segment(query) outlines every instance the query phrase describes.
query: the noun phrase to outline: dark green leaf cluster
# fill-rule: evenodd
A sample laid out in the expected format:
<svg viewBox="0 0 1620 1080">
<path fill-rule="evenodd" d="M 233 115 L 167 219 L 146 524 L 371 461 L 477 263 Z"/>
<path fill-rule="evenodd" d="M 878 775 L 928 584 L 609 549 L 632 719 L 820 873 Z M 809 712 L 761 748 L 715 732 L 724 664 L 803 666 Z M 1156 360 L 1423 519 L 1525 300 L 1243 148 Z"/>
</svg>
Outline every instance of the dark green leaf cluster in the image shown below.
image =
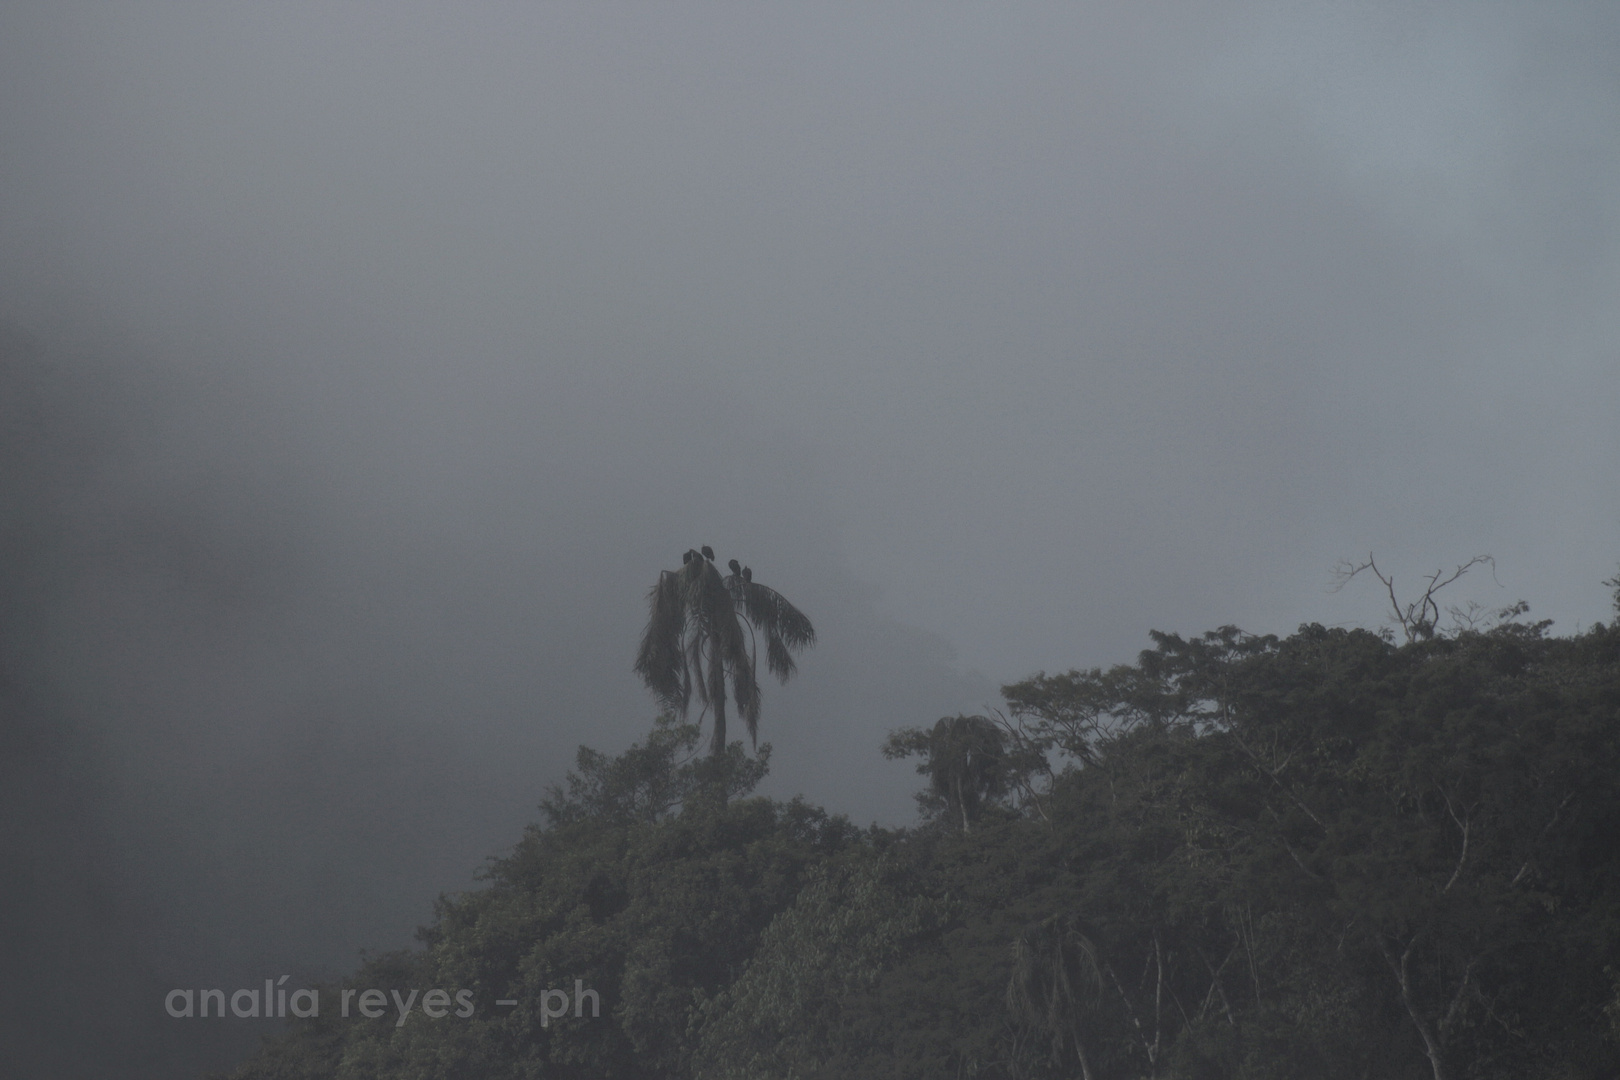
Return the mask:
<svg viewBox="0 0 1620 1080">
<path fill-rule="evenodd" d="M 883 746 L 883 756 L 893 759 L 920 757 L 916 772 L 929 778 L 929 786 L 915 796 L 925 818 L 951 820 L 965 832 L 989 809 L 1004 805 L 1009 797 L 1029 790 L 1029 779 L 1032 773 L 1045 770 L 1046 758 L 1033 743 L 984 716 L 959 715 L 940 719 L 930 730 L 908 728 L 893 732 Z"/>
<path fill-rule="evenodd" d="M 588 820 L 652 823 L 660 822 L 713 784 L 718 786 L 721 799 L 731 799 L 751 792 L 766 775 L 772 747 L 768 742 L 759 746 L 753 758 L 744 754 L 740 743 L 731 743 L 722 757 L 695 757 L 701 729 L 667 714 L 658 718 L 644 743 L 638 743 L 614 759 L 588 747 L 579 747 L 575 766 L 562 787 L 552 786 L 539 806 L 553 828 Z"/>
<path fill-rule="evenodd" d="M 724 797 L 750 785 L 749 776 L 730 776 L 709 756 L 650 783 L 645 765 L 668 760 L 668 742 L 690 748 L 693 734 L 664 720 L 645 744 L 614 760 L 582 752 L 580 772 L 548 800 L 548 825 L 531 827 L 509 855 L 490 864 L 484 889 L 439 901 L 434 923 L 420 932 L 422 950 L 371 960 L 339 987 L 325 988 L 321 1016 L 297 1022 L 234 1075 L 246 1080 L 291 1077 L 367 1078 L 554 1077 L 596 1080 L 690 1075 L 696 1043 L 690 1025 L 745 969 L 766 930 L 829 860 L 862 843 L 859 830 L 801 802 Z M 479 1004 L 474 1016 L 430 1018 L 416 1011 L 399 1024 L 391 1007 L 377 1020 L 333 1015 L 343 987 L 468 989 Z M 547 989 L 574 990 L 577 982 L 599 994 L 600 1015 L 546 1017 L 543 1007 Z M 661 794 L 681 786 L 685 803 L 665 814 Z M 742 756 L 738 743 L 721 764 Z M 516 1000 L 517 1007 L 494 1007 L 498 1000 Z"/>
</svg>

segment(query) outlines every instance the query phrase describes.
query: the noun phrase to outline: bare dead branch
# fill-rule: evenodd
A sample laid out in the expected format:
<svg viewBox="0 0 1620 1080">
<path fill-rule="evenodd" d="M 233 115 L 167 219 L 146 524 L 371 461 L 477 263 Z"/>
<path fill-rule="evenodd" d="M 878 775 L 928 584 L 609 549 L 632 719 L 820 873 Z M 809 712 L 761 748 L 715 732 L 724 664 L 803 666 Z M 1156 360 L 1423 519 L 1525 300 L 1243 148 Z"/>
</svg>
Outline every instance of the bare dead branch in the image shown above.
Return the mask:
<svg viewBox="0 0 1620 1080">
<path fill-rule="evenodd" d="M 1015 724 L 998 708 L 987 706 L 984 714 L 990 716 L 1007 737 L 1011 746 L 1032 755 L 1031 760 L 1038 762 L 1040 770 L 1046 777 L 1046 792 L 1050 793 L 1058 778 L 1051 767 L 1046 751 L 1050 744 L 1030 735 L 1025 728 L 1022 718 Z M 1015 770 L 1012 778 L 1023 799 L 1034 806 L 1041 818 L 1051 827 L 1052 821 L 1044 806 L 1042 794 L 1031 780 L 1028 774 Z"/>
<path fill-rule="evenodd" d="M 1449 814 L 1461 830 L 1462 841 L 1461 850 L 1457 864 L 1450 878 L 1442 890 L 1442 894 L 1446 894 L 1459 878 L 1467 858 L 1470 838 L 1471 808 L 1464 808 L 1464 817 L 1459 817 L 1448 795 L 1442 789 L 1441 794 Z"/>
<path fill-rule="evenodd" d="M 1260 1004 L 1262 999 L 1260 982 L 1258 972 L 1257 959 L 1255 954 L 1252 909 L 1245 905 L 1246 924 L 1244 919 L 1240 917 L 1240 930 L 1242 930 L 1254 988 L 1256 1004 Z"/>
<path fill-rule="evenodd" d="M 1162 1016 L 1162 1001 L 1164 985 L 1164 966 L 1159 937 L 1155 928 L 1153 936 L 1154 958 L 1156 969 L 1156 978 L 1154 1004 L 1155 1022 L 1155 1031 L 1152 1051 L 1150 1055 L 1150 1064 L 1156 1063 L 1160 1052 L 1163 1029 Z"/>
<path fill-rule="evenodd" d="M 1199 953 L 1211 975 L 1210 988 L 1199 1010 L 1198 1019 L 1202 1020 L 1207 1011 L 1213 996 L 1218 995 L 1230 1026 L 1236 1027 L 1235 1018 L 1220 981 L 1220 975 L 1242 944 L 1242 937 L 1240 936 L 1219 966 L 1212 965 L 1200 948 Z"/>
<path fill-rule="evenodd" d="M 1269 777 L 1278 788 L 1282 790 L 1299 809 L 1303 812 L 1320 828 L 1326 833 L 1327 828 L 1318 816 L 1296 796 L 1291 787 L 1284 783 L 1276 771 L 1266 765 L 1234 728 L 1228 732 L 1237 744 L 1256 766 Z M 1293 757 L 1291 753 L 1283 766 Z"/>
<path fill-rule="evenodd" d="M 1471 976 L 1482 957 L 1476 956 L 1471 958 L 1465 970 L 1460 984 L 1450 1003 L 1444 1016 L 1439 1022 L 1438 1027 L 1442 1038 L 1451 1027 L 1455 1020 L 1467 993 L 1471 986 Z"/>
<path fill-rule="evenodd" d="M 1569 792 L 1550 816 L 1548 821 L 1537 834 L 1536 843 L 1540 841 L 1551 829 L 1563 811 L 1574 798 L 1574 792 Z M 1515 887 L 1530 869 L 1534 860 L 1534 851 L 1533 850 L 1509 884 Z"/>
<path fill-rule="evenodd" d="M 1341 559 L 1332 572 L 1334 582 L 1328 591 L 1337 593 L 1362 572 L 1369 572 L 1384 586 L 1390 602 L 1393 623 L 1401 628 L 1408 644 L 1433 637 L 1442 611 L 1435 597 L 1440 591 L 1453 584 L 1476 566 L 1489 565 L 1495 580 L 1495 559 L 1488 554 L 1476 555 L 1447 574 L 1442 568 L 1425 577 L 1425 589 L 1416 599 L 1404 604 L 1399 599 L 1394 586 L 1394 576 L 1382 573 L 1371 553 L 1366 561 L 1357 563 Z M 1452 609 L 1455 618 L 1459 609 Z"/>
<path fill-rule="evenodd" d="M 1110 963 L 1104 962 L 1104 968 L 1126 1008 L 1127 1015 L 1136 1031 L 1140 1042 L 1149 1059 L 1151 1073 L 1156 1057 L 1153 1046 L 1148 1042 L 1144 1028 L 1130 998 Z"/>
<path fill-rule="evenodd" d="M 1414 936 L 1405 946 L 1398 960 L 1393 955 L 1388 943 L 1382 934 L 1375 934 L 1375 940 L 1378 948 L 1395 978 L 1401 994 L 1401 998 L 1409 1017 L 1424 1043 L 1426 1055 L 1429 1059 L 1434 1080 L 1449 1080 L 1439 1038 L 1417 1008 L 1412 992 L 1410 976 L 1410 960 L 1419 936 Z"/>
</svg>

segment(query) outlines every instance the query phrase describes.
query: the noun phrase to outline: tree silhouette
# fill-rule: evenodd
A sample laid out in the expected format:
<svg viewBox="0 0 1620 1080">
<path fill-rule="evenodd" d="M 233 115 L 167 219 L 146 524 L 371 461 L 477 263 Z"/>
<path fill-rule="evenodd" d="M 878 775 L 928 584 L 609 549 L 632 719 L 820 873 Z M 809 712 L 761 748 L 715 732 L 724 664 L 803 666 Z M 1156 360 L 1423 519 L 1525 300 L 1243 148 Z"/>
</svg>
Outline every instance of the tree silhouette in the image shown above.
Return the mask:
<svg viewBox="0 0 1620 1080">
<path fill-rule="evenodd" d="M 930 779 L 929 790 L 918 796 L 925 808 L 939 809 L 958 818 L 964 833 L 970 831 L 970 821 L 977 817 L 984 803 L 1007 794 L 1012 778 L 1012 763 L 1007 752 L 1005 735 L 995 723 L 983 716 L 960 715 L 942 718 L 928 731 L 912 728 L 892 732 L 883 748 L 884 756 L 894 760 L 919 754 L 923 758 L 916 770 Z"/>
<path fill-rule="evenodd" d="M 752 742 L 756 744 L 761 701 L 756 666 L 762 636 L 768 669 L 784 683 L 797 671 L 792 653 L 814 644 L 815 632 L 809 619 L 776 591 L 753 580 L 752 569 L 730 559 L 731 573 L 724 575 L 715 567 L 712 548 L 686 551 L 681 569 L 663 571 L 649 594 L 650 615 L 633 668 L 664 706 L 685 718 L 694 695 L 714 717 L 711 754 L 718 757 L 726 752 L 728 688 Z"/>
<path fill-rule="evenodd" d="M 1016 1024 L 1051 1038 L 1051 1064 L 1061 1068 L 1069 1043 L 1074 1047 L 1083 1080 L 1092 1080 L 1093 1074 L 1089 1055 L 1080 1034 L 1080 1016 L 1096 1005 L 1102 989 L 1102 973 L 1096 946 L 1075 916 L 1059 914 L 1026 927 L 1013 942 L 1013 969 L 1006 996 L 1009 1011 Z"/>
<path fill-rule="evenodd" d="M 1456 567 L 1448 576 L 1441 568 L 1426 577 L 1424 590 L 1416 599 L 1403 604 L 1397 597 L 1393 574 L 1387 575 L 1379 569 L 1370 553 L 1368 559 L 1358 564 L 1341 559 L 1334 571 L 1334 583 L 1329 591 L 1338 592 L 1363 571 L 1369 571 L 1386 589 L 1393 614 L 1392 623 L 1400 627 L 1408 644 L 1434 638 L 1442 612 L 1436 597 L 1439 592 L 1460 579 L 1477 565 L 1487 565 L 1495 574 L 1495 562 L 1491 555 L 1477 555 Z M 1523 600 L 1497 611 L 1488 618 L 1480 618 L 1484 609 L 1474 603 L 1467 610 L 1454 606 L 1447 609 L 1460 629 L 1474 630 L 1511 619 L 1530 610 Z"/>
</svg>

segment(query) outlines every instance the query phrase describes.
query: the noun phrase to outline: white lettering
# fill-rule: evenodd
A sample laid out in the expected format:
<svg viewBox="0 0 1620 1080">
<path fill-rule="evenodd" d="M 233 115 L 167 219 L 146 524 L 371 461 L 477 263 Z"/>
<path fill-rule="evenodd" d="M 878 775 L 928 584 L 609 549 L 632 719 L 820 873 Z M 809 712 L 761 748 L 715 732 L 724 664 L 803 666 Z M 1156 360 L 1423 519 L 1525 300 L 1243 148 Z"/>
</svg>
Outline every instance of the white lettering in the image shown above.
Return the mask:
<svg viewBox="0 0 1620 1080">
<path fill-rule="evenodd" d="M 306 988 L 294 991 L 291 997 L 291 1012 L 294 1017 L 303 1018 L 318 1017 L 319 1001 L 318 991 Z M 301 997 L 308 1001 L 307 1010 L 301 1011 L 299 1001 Z"/>
<path fill-rule="evenodd" d="M 567 1012 L 569 1003 L 568 993 L 560 989 L 547 989 L 542 998 L 542 1028 L 548 1027 L 550 1019 L 564 1016 Z M 560 1003 L 554 1012 L 551 1003 L 554 994 Z"/>
<path fill-rule="evenodd" d="M 397 990 L 391 991 L 395 1004 L 399 1011 L 399 1018 L 395 1027 L 402 1027 L 407 1015 L 415 1001 L 419 990 L 412 989 L 408 997 L 402 1001 Z"/>
</svg>

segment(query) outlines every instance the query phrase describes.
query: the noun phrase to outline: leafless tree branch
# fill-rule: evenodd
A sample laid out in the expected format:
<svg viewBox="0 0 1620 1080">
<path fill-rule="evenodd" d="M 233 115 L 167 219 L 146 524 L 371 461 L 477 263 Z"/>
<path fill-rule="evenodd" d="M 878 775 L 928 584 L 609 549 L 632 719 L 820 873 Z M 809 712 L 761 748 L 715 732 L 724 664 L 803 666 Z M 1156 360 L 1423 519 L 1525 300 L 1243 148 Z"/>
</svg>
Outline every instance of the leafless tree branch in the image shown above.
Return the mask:
<svg viewBox="0 0 1620 1080">
<path fill-rule="evenodd" d="M 1429 639 L 1434 636 L 1441 612 L 1436 595 L 1478 565 L 1488 565 L 1495 577 L 1495 559 L 1488 554 L 1475 556 L 1449 573 L 1440 568 L 1426 577 L 1424 590 L 1416 599 L 1405 604 L 1401 603 L 1395 590 L 1393 574 L 1387 575 L 1377 567 L 1373 554 L 1361 564 L 1342 559 L 1333 570 L 1334 582 L 1329 591 L 1338 592 L 1362 572 L 1369 572 L 1384 585 L 1390 602 L 1393 622 L 1401 628 L 1408 643 Z M 1458 608 L 1451 611 L 1457 618 Z"/>
</svg>

